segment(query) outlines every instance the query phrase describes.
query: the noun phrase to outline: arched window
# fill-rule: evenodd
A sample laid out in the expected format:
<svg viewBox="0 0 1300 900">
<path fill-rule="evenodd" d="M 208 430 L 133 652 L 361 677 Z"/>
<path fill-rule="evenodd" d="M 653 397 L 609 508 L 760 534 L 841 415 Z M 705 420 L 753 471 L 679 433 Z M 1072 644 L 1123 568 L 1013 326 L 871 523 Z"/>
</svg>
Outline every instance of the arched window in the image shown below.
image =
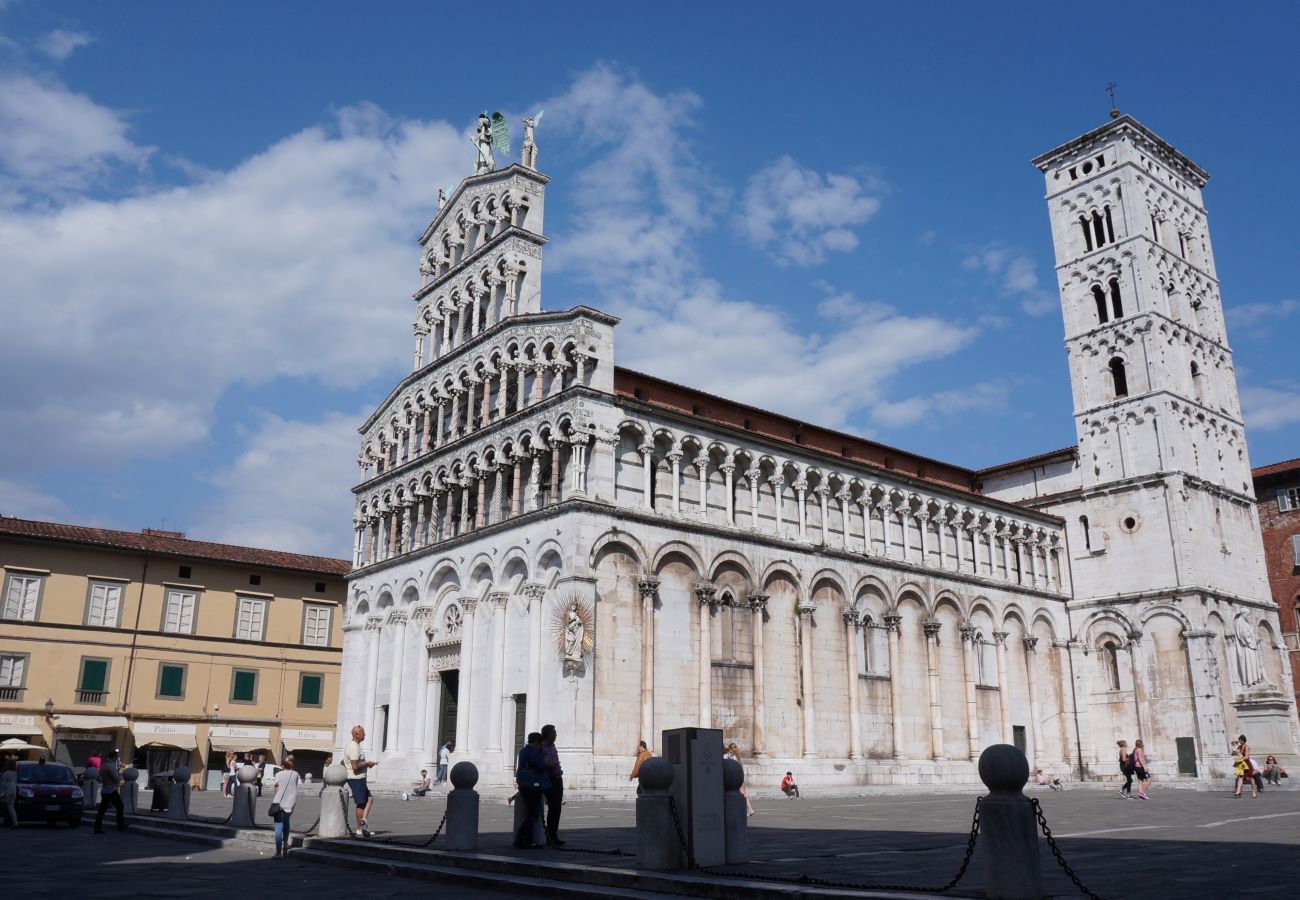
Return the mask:
<svg viewBox="0 0 1300 900">
<path fill-rule="evenodd" d="M 1100 285 L 1094 285 L 1091 290 L 1096 307 L 1099 324 L 1104 324 L 1109 320 L 1108 312 L 1107 299 Z"/>
<path fill-rule="evenodd" d="M 1090 527 L 1088 518 L 1085 514 L 1079 517 L 1079 521 L 1083 535 L 1086 550 L 1091 550 L 1090 535 Z"/>
<path fill-rule="evenodd" d="M 1082 229 L 1085 242 L 1086 251 L 1093 251 L 1092 231 L 1087 217 L 1080 216 L 1079 223 Z"/>
<path fill-rule="evenodd" d="M 1112 382 L 1114 390 L 1114 395 L 1116 399 L 1128 396 L 1128 387 L 1126 377 L 1125 366 L 1122 360 L 1117 357 L 1109 361 L 1108 367 L 1111 374 Z"/>
<path fill-rule="evenodd" d="M 1106 674 L 1108 690 L 1117 691 L 1121 689 L 1118 660 L 1118 645 L 1113 641 L 1108 641 L 1102 646 L 1101 659 Z"/>
<path fill-rule="evenodd" d="M 874 670 L 873 638 L 874 624 L 871 615 L 864 615 L 861 628 L 862 646 L 863 672 L 871 674 Z"/>
<path fill-rule="evenodd" d="M 982 685 L 989 685 L 988 670 L 985 651 L 986 645 L 985 640 L 981 632 L 976 632 L 973 639 L 974 643 L 974 652 L 976 664 L 976 683 Z"/>
<path fill-rule="evenodd" d="M 1113 278 L 1109 280 L 1110 295 L 1112 303 L 1113 313 L 1115 319 L 1119 319 L 1124 316 L 1119 283 L 1117 278 Z"/>
<path fill-rule="evenodd" d="M 1197 363 L 1193 360 L 1190 365 L 1190 372 L 1192 380 L 1194 395 L 1197 401 L 1203 403 L 1203 389 L 1204 381 L 1202 373 Z"/>
<path fill-rule="evenodd" d="M 1108 241 L 1112 243 L 1115 241 L 1111 212 L 1111 207 L 1108 205 L 1104 207 L 1104 216 Z"/>
<path fill-rule="evenodd" d="M 1095 242 L 1098 249 L 1106 244 L 1105 225 L 1102 216 L 1099 212 L 1095 211 L 1092 214 L 1092 222 Z"/>
</svg>

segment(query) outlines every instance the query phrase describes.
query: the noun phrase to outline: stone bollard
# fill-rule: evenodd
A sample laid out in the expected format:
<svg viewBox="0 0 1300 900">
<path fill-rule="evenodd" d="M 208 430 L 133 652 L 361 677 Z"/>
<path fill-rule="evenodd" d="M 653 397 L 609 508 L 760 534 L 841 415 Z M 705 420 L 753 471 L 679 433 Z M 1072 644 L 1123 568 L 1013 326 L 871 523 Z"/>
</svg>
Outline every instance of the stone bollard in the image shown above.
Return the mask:
<svg viewBox="0 0 1300 900">
<path fill-rule="evenodd" d="M 344 784 L 347 780 L 347 769 L 340 763 L 329 766 L 324 770 L 322 779 L 327 787 L 320 796 L 320 818 L 317 833 L 321 838 L 340 838 L 348 836 L 347 823 L 347 810 Z"/>
<path fill-rule="evenodd" d="M 514 821 L 512 835 L 517 835 L 527 814 L 527 806 L 522 794 L 516 794 L 515 800 L 513 804 L 514 814 Z M 535 845 L 545 845 L 545 811 L 543 806 L 543 813 L 539 816 L 530 839 Z"/>
<path fill-rule="evenodd" d="M 94 807 L 98 805 L 99 771 L 97 768 L 88 766 L 83 771 L 83 779 L 82 788 L 84 796 L 84 800 L 87 807 Z"/>
<path fill-rule="evenodd" d="M 725 860 L 728 865 L 747 862 L 748 853 L 747 832 L 747 805 L 745 796 L 739 790 L 744 782 L 744 771 L 740 763 L 734 760 L 723 759 L 723 799 Z"/>
<path fill-rule="evenodd" d="M 239 783 L 235 788 L 233 800 L 234 804 L 230 826 L 238 828 L 255 828 L 254 815 L 254 800 L 255 790 L 254 785 L 257 775 L 257 769 L 249 763 L 240 768 L 237 777 Z"/>
<path fill-rule="evenodd" d="M 1038 900 L 1043 894 L 1039 842 L 1034 810 L 1022 790 L 1030 775 L 1027 757 L 1012 745 L 996 744 L 984 749 L 978 764 L 979 777 L 990 790 L 980 804 L 980 842 L 985 858 L 985 895 L 992 900 Z"/>
<path fill-rule="evenodd" d="M 188 818 L 190 768 L 183 764 L 174 769 L 172 779 L 173 783 L 170 785 L 167 812 L 167 819 L 184 820 Z"/>
<path fill-rule="evenodd" d="M 134 767 L 128 767 L 122 773 L 122 784 L 120 788 L 121 797 L 126 815 L 138 813 L 139 771 Z"/>
<path fill-rule="evenodd" d="M 479 796 L 474 789 L 480 775 L 475 765 L 468 761 L 461 761 L 452 768 L 450 778 L 453 788 L 447 796 L 445 835 L 446 839 L 445 847 L 449 850 L 477 850 L 479 816 Z"/>
<path fill-rule="evenodd" d="M 641 764 L 638 776 L 640 792 L 636 800 L 636 822 L 637 868 L 658 871 L 669 871 L 683 868 L 687 863 L 682 857 L 681 847 L 672 812 L 670 790 L 674 777 L 674 767 L 662 757 L 652 757 Z"/>
</svg>

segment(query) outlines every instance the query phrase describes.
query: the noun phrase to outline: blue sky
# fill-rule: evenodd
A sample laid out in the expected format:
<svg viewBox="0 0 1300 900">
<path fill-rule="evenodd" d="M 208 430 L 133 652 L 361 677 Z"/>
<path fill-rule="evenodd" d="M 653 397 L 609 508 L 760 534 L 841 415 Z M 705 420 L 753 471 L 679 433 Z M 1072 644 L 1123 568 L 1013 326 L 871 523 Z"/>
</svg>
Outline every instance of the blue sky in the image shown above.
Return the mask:
<svg viewBox="0 0 1300 900">
<path fill-rule="evenodd" d="M 0 513 L 135 529 L 165 524 L 198 537 L 346 556 L 359 422 L 409 367 L 418 234 L 434 213 L 436 191 L 470 172 L 472 151 L 464 137 L 480 108 L 518 114 L 547 109 L 538 133 L 541 167 L 549 176 L 544 306 L 598 305 L 624 317 L 616 335 L 619 363 L 973 468 L 1070 445 L 1075 440 L 1042 179 L 1028 159 L 1106 120 L 1106 81 L 1118 82 L 1118 104 L 1212 172 L 1206 198 L 1254 465 L 1300 456 L 1300 373 L 1294 359 L 1300 297 L 1288 269 L 1296 247 L 1300 89 L 1291 46 L 1300 18 L 1292 4 L 1253 4 L 1248 15 L 1213 4 L 1130 6 L 1113 22 L 1097 7 L 1032 4 L 709 4 L 435 5 L 75 3 L 0 0 Z"/>
</svg>

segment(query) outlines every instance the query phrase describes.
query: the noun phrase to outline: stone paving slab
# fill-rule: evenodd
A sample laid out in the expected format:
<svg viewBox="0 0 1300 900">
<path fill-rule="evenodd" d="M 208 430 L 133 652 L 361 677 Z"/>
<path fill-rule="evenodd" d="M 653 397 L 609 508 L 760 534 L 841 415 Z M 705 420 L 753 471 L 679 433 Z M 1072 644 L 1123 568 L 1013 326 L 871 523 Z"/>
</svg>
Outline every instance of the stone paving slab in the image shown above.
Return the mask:
<svg viewBox="0 0 1300 900">
<path fill-rule="evenodd" d="M 1199 898 L 1294 896 L 1296 880 L 1287 866 L 1268 863 L 1294 859 L 1300 847 L 1300 790 L 1270 790 L 1255 798 L 1233 799 L 1228 793 L 1161 789 L 1154 787 L 1151 801 L 1123 800 L 1113 791 L 1036 792 L 1063 852 L 1086 885 L 1105 897 L 1141 895 Z M 928 793 L 857 798 L 807 796 L 801 800 L 758 799 L 750 827 L 751 863 L 731 869 L 755 877 L 797 877 L 805 874 L 836 881 L 866 883 L 942 884 L 951 876 L 962 858 L 975 799 L 971 794 L 942 795 Z M 570 848 L 635 852 L 634 807 L 631 797 L 620 801 L 571 801 L 566 804 L 560 829 Z M 482 800 L 480 850 L 499 855 L 580 864 L 589 867 L 632 868 L 630 857 L 547 850 L 520 852 L 509 846 L 513 812 L 503 801 Z M 370 823 L 377 840 L 413 841 L 429 836 L 444 811 L 443 794 L 416 800 L 377 799 Z M 1046 889 L 1055 896 L 1078 896 L 1044 846 L 1042 858 Z M 976 895 L 982 890 L 984 861 L 978 848 L 970 869 L 955 895 Z M 196 794 L 193 811 L 223 818 L 230 805 L 215 794 Z M 316 816 L 320 801 L 306 792 L 295 815 L 295 830 L 304 830 Z M 260 822 L 269 797 L 258 801 Z"/>
</svg>

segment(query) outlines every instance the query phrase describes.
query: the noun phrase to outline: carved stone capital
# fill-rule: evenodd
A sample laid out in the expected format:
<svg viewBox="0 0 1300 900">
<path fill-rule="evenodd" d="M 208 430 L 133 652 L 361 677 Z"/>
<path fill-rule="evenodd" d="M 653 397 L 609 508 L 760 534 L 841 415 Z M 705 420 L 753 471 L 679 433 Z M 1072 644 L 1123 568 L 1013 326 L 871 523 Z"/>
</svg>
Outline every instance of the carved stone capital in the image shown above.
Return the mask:
<svg viewBox="0 0 1300 900">
<path fill-rule="evenodd" d="M 799 616 L 806 619 L 811 619 L 816 611 L 816 607 L 811 605 L 801 605 L 797 611 Z"/>
<path fill-rule="evenodd" d="M 995 631 L 991 633 L 995 644 L 999 646 L 1005 646 L 1009 635 L 1007 632 Z"/>
<path fill-rule="evenodd" d="M 712 583 L 702 582 L 695 587 L 694 591 L 697 596 L 699 604 L 703 606 L 706 605 L 712 608 L 718 606 L 718 601 L 716 593 L 716 588 Z"/>
<path fill-rule="evenodd" d="M 1025 653 L 1035 652 L 1039 639 L 1039 638 L 1031 636 L 1022 637 L 1022 643 Z"/>
<path fill-rule="evenodd" d="M 843 622 L 846 626 L 850 626 L 856 629 L 861 628 L 862 622 L 856 611 L 851 610 L 845 610 L 841 616 Z"/>
<path fill-rule="evenodd" d="M 922 623 L 924 632 L 927 638 L 932 638 L 937 637 L 942 627 L 942 623 L 938 621 L 930 620 Z"/>
<path fill-rule="evenodd" d="M 509 594 L 503 591 L 501 592 L 493 592 L 488 595 L 487 600 L 488 604 L 493 607 L 499 609 L 504 608 L 509 598 Z"/>
<path fill-rule="evenodd" d="M 524 596 L 531 602 L 540 601 L 544 595 L 546 589 L 544 585 L 534 582 L 528 582 L 523 587 Z"/>
<path fill-rule="evenodd" d="M 376 615 L 368 617 L 365 622 L 365 631 L 376 631 L 380 630 L 383 624 L 383 617 Z"/>
<path fill-rule="evenodd" d="M 902 616 L 897 614 L 887 614 L 883 616 L 884 627 L 888 632 L 899 633 L 901 629 Z"/>
<path fill-rule="evenodd" d="M 751 593 L 748 597 L 750 609 L 755 613 L 761 616 L 766 615 L 769 595 L 758 593 Z"/>
<path fill-rule="evenodd" d="M 647 576 L 638 579 L 637 583 L 638 593 L 643 600 L 648 597 L 652 598 L 657 594 L 660 584 L 660 579 L 652 576 Z"/>
<path fill-rule="evenodd" d="M 977 628 L 971 625 L 962 625 L 958 628 L 962 642 L 969 642 L 975 640 Z M 927 623 L 927 634 L 929 626 L 932 623 Z M 937 625 L 939 623 L 933 623 Z"/>
</svg>

